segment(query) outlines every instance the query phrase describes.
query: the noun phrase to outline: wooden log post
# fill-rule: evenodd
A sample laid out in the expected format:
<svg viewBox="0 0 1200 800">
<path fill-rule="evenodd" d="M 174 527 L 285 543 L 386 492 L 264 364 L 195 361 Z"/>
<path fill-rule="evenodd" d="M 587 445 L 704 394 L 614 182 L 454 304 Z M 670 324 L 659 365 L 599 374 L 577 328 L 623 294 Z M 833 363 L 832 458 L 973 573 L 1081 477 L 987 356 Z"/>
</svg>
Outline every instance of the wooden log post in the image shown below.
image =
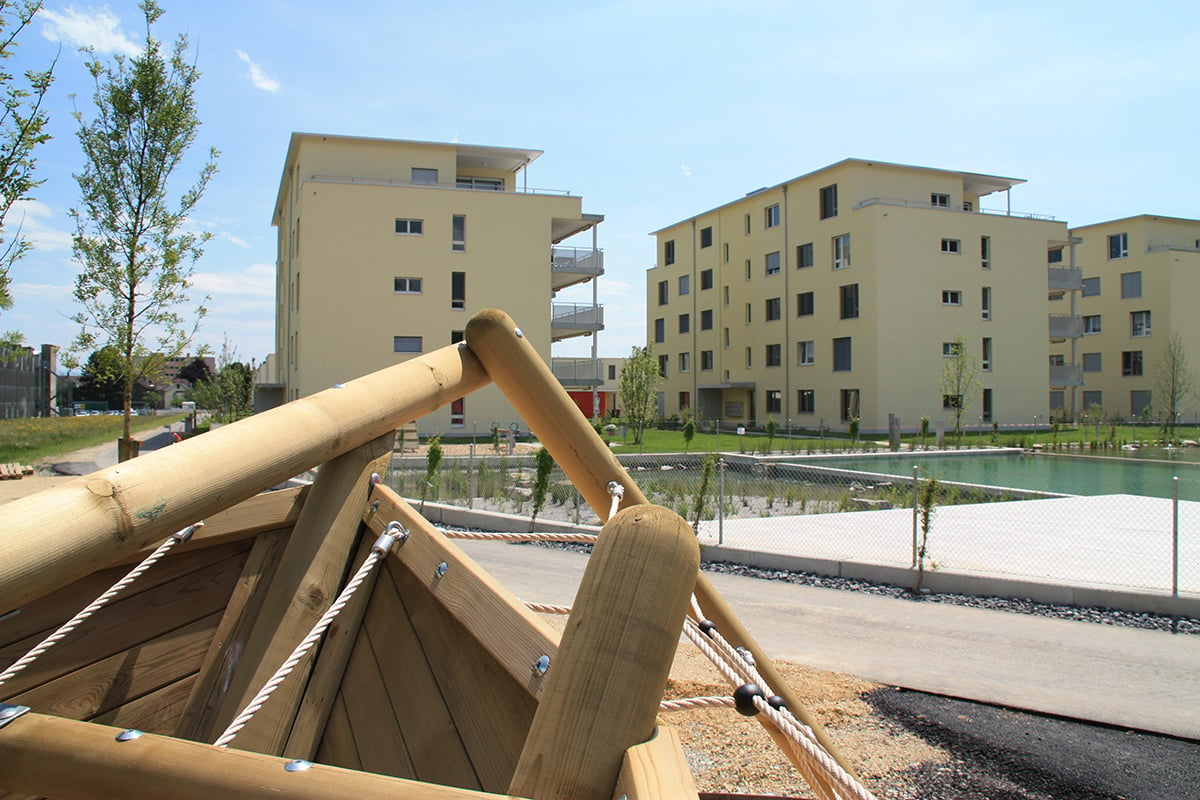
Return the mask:
<svg viewBox="0 0 1200 800">
<path fill-rule="evenodd" d="M 274 409 L 0 507 L 0 615 L 132 553 L 216 511 L 220 511 L 382 435 L 488 383 L 487 374 L 469 349 L 450 346 Z"/>
<path fill-rule="evenodd" d="M 627 749 L 651 738 L 699 563 L 699 550 L 689 525 L 675 513 L 657 506 L 644 505 L 623 510 L 606 523 L 586 568 L 556 656 L 509 789 L 510 794 L 540 800 L 611 800 Z"/>
<path fill-rule="evenodd" d="M 607 519 L 611 501 L 605 487 L 608 481 L 615 480 L 622 485 L 624 492 L 621 508 L 649 502 L 565 392 L 527 339 L 516 334 L 517 326 L 506 313 L 490 308 L 474 315 L 465 329 L 468 345 L 518 412 L 529 421 L 539 438 L 552 453 L 557 462 L 601 519 Z M 817 719 L 803 705 L 770 660 L 704 574 L 699 573 L 694 591 L 702 608 L 727 640 L 750 651 L 756 660 L 759 671 L 777 694 L 784 698 L 789 710 L 813 730 L 819 742 L 847 772 L 853 772 Z M 760 721 L 769 732 L 774 728 L 760 716 Z"/>
</svg>

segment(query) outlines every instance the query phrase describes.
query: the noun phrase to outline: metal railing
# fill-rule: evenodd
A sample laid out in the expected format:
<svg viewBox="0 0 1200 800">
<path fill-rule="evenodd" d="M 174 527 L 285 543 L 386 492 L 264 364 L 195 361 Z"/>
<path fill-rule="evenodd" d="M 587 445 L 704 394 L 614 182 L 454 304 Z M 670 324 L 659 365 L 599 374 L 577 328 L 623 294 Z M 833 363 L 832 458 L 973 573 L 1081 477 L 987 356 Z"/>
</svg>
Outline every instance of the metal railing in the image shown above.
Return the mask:
<svg viewBox="0 0 1200 800">
<path fill-rule="evenodd" d="M 603 384 L 603 366 L 599 360 L 588 358 L 573 359 L 569 358 L 552 358 L 551 368 L 554 376 L 564 387 L 595 386 Z"/>
<path fill-rule="evenodd" d="M 601 276 L 604 272 L 603 250 L 587 248 L 553 247 L 552 252 L 552 272 L 581 273 Z"/>
<path fill-rule="evenodd" d="M 1063 365 L 1050 365 L 1049 370 L 1049 385 L 1053 387 L 1080 386 L 1084 384 L 1082 365 L 1076 364 L 1065 364 Z"/>
<path fill-rule="evenodd" d="M 964 208 L 960 205 L 940 205 L 928 202 L 901 198 L 879 197 L 873 197 L 858 202 L 852 207 L 856 210 L 868 206 L 877 204 L 936 210 L 940 211 L 964 213 L 978 213 L 1044 221 L 1054 221 L 1055 217 L 1051 215 L 1023 212 L 1013 212 L 1006 210 L 983 209 L 969 210 Z"/>
<path fill-rule="evenodd" d="M 1070 290 L 1081 290 L 1083 286 L 1083 277 L 1082 270 L 1078 268 L 1047 267 L 1049 289 Z"/>
<path fill-rule="evenodd" d="M 1200 239 L 1180 240 L 1162 240 L 1150 239 L 1147 244 L 1146 252 L 1151 253 L 1167 251 L 1200 252 Z"/>
<path fill-rule="evenodd" d="M 579 303 L 564 304 L 554 303 L 552 307 L 552 327 L 570 327 L 574 326 L 592 328 L 597 326 L 604 327 L 603 306 Z"/>
<path fill-rule="evenodd" d="M 315 174 L 306 177 L 305 182 L 332 183 L 379 186 L 418 187 L 423 188 L 462 191 L 484 191 L 497 192 L 496 188 L 464 187 L 457 185 L 457 180 L 444 182 L 432 183 L 391 178 L 368 176 L 351 176 Z M 572 196 L 570 190 L 537 188 L 516 186 L 506 192 L 510 193 L 561 196 Z"/>
</svg>

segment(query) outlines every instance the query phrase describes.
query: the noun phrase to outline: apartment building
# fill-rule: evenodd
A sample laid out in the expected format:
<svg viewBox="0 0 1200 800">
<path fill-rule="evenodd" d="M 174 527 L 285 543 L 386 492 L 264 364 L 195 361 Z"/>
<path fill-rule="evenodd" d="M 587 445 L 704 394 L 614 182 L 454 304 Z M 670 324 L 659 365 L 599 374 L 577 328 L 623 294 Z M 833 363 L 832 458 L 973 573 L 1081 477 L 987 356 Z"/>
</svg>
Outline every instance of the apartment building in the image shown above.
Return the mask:
<svg viewBox="0 0 1200 800">
<path fill-rule="evenodd" d="M 528 188 L 528 167 L 542 151 L 485 146 L 297 133 L 290 140 L 273 216 L 278 232 L 275 384 L 290 401 L 461 340 L 468 318 L 482 308 L 499 307 L 510 314 L 549 364 L 552 342 L 602 330 L 603 309 L 593 301 L 567 304 L 552 303 L 556 292 L 603 275 L 602 254 L 597 246 L 596 227 L 604 217 L 583 212 L 580 196 Z M 491 386 L 420 420 L 421 433 L 488 430 L 493 422 L 526 426 L 496 388 Z M 560 245 L 573 236 L 580 246 Z"/>
<path fill-rule="evenodd" d="M 1141 215 L 1071 229 L 1081 283 L 1076 312 L 1081 324 L 1081 335 L 1050 347 L 1051 368 L 1074 374 L 1079 393 L 1078 406 L 1071 406 L 1071 390 L 1060 388 L 1051 390 L 1051 408 L 1128 419 L 1159 415 L 1154 396 L 1156 367 L 1171 336 L 1179 333 L 1188 352 L 1193 373 L 1200 372 L 1200 317 L 1195 306 L 1200 298 L 1200 220 Z M 1051 260 L 1069 260 L 1070 247 L 1064 252 L 1051 252 Z M 1184 411 L 1185 418 L 1195 414 L 1195 402 Z M 1052 295 L 1052 306 L 1062 302 Z"/>
<path fill-rule="evenodd" d="M 886 431 L 890 414 L 911 430 L 923 416 L 952 423 L 956 403 L 964 405 L 963 421 L 971 426 L 1047 420 L 1049 335 L 1064 323 L 1047 318 L 1048 254 L 1070 244 L 1066 223 L 1047 216 L 1012 212 L 1009 195 L 1020 179 L 849 158 L 803 176 L 765 188 L 655 232 L 658 263 L 647 272 L 647 331 L 664 377 L 659 411 L 667 416 L 691 409 L 702 417 L 730 423 L 844 427 L 856 416 L 863 431 Z M 952 397 L 938 388 L 946 358 L 972 357 L 979 364 L 979 390 Z M 952 345 L 959 334 L 967 344 L 963 355 Z M 985 197 L 999 210 L 984 210 Z"/>
</svg>

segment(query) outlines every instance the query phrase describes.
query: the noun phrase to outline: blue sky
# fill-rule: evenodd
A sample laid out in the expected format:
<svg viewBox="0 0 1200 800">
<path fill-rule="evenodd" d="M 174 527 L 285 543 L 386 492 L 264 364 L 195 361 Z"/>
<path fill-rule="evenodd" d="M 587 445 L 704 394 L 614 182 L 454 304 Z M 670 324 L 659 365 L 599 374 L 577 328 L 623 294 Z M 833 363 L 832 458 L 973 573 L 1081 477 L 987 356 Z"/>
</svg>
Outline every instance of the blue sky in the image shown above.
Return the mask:
<svg viewBox="0 0 1200 800">
<path fill-rule="evenodd" d="M 212 296 L 199 340 L 218 351 L 226 334 L 243 360 L 261 359 L 273 349 L 275 231 L 269 221 L 289 136 L 298 131 L 536 148 L 546 152 L 529 170 L 528 185 L 582 194 L 585 210 L 607 216 L 599 231 L 608 273 L 598 283 L 609 329 L 601 337 L 601 355 L 622 355 L 645 339 L 644 274 L 656 257 L 651 231 L 772 184 L 851 156 L 1027 179 L 1011 193 L 1013 210 L 1053 215 L 1075 226 L 1143 213 L 1199 218 L 1200 3 L 1188 2 L 823 2 L 769 0 L 670 2 L 314 2 L 310 0 L 160 0 L 166 12 L 154 30 L 160 41 L 185 33 L 200 71 L 198 156 L 210 146 L 220 149 L 219 170 L 192 221 L 216 234 L 197 268 L 195 296 Z M 92 85 L 76 48 L 89 44 L 99 53 L 132 52 L 144 39 L 144 23 L 134 1 L 65 4 L 48 0 L 10 67 L 41 68 L 62 48 L 49 103 L 53 141 L 38 152 L 38 176 L 46 181 L 22 212 L 36 251 L 12 270 L 15 307 L 0 314 L 0 330 L 20 329 L 31 343 L 67 344 L 74 337 L 69 209 L 79 201 L 73 174 L 82 168 L 72 107 L 90 116 Z M 589 344 L 577 339 L 555 354 L 584 354 Z M 182 174 L 193 180 L 198 160 Z"/>
</svg>

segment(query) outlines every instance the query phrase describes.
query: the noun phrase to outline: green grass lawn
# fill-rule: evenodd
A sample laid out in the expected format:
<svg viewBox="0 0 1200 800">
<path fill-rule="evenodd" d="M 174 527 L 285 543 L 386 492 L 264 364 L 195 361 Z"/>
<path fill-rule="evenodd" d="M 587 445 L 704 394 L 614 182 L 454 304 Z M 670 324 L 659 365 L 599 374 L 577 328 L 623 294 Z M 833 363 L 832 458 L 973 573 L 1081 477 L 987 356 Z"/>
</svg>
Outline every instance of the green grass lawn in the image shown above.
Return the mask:
<svg viewBox="0 0 1200 800">
<path fill-rule="evenodd" d="M 0 463 L 33 464 L 38 461 L 118 439 L 123 433 L 123 417 L 104 415 L 81 417 L 20 418 L 0 421 Z M 136 416 L 132 418 L 132 431 L 137 432 L 162 426 L 181 420 L 184 414 L 165 416 Z"/>
</svg>

